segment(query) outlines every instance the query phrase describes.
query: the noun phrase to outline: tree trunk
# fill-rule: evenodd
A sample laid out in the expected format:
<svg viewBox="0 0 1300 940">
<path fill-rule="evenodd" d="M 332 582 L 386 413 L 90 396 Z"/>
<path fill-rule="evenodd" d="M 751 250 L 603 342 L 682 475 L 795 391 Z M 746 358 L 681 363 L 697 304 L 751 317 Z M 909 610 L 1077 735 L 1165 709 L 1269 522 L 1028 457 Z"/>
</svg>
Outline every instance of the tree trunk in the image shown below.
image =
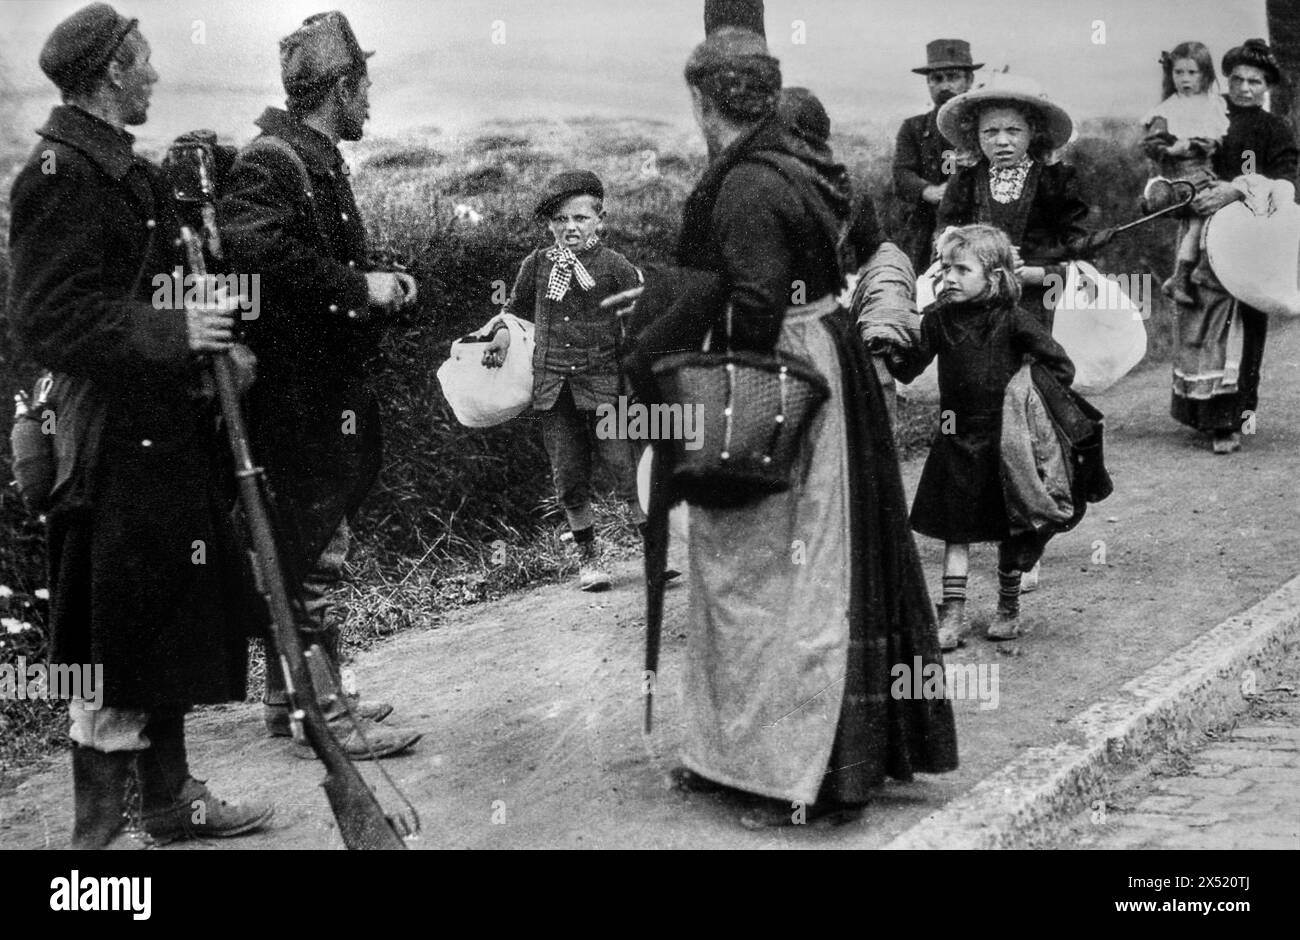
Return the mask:
<svg viewBox="0 0 1300 940">
<path fill-rule="evenodd" d="M 748 29 L 765 37 L 764 18 L 764 0 L 705 0 L 705 26 L 706 36 L 712 34 L 716 29 L 726 26 L 733 26 Z"/>
<path fill-rule="evenodd" d="M 1270 44 L 1282 72 L 1282 81 L 1272 90 L 1271 111 L 1288 120 L 1294 132 L 1300 131 L 1300 55 L 1300 3 L 1295 0 L 1267 0 L 1267 13 Z"/>
</svg>

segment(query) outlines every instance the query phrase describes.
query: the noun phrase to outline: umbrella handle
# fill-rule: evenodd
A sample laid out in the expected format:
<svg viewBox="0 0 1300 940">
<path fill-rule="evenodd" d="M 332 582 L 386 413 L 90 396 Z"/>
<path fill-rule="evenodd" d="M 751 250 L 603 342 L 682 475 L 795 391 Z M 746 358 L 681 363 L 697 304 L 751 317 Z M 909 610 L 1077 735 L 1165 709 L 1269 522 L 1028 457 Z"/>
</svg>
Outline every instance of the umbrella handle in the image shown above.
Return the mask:
<svg viewBox="0 0 1300 940">
<path fill-rule="evenodd" d="M 1177 203 L 1137 219 L 1114 228 L 1115 235 L 1122 232 L 1146 223 L 1169 213 L 1178 211 L 1188 207 L 1195 200 L 1196 192 L 1194 184 L 1183 180 L 1175 180 L 1170 184 L 1176 187 L 1182 185 L 1187 187 L 1190 191 L 1186 198 Z"/>
</svg>

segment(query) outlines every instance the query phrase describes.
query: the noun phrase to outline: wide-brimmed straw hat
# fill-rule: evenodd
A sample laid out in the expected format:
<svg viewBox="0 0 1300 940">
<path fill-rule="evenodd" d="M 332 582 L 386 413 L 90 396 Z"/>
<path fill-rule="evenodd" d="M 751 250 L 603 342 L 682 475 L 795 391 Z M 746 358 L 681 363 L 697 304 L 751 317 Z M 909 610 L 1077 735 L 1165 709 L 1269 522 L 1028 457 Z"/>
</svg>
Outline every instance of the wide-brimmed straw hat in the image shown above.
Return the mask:
<svg viewBox="0 0 1300 940">
<path fill-rule="evenodd" d="M 962 139 L 961 127 L 971 110 L 993 102 L 1032 109 L 1041 116 L 1053 149 L 1063 147 L 1072 139 L 1074 122 L 1064 109 L 1050 100 L 1037 82 L 1024 76 L 999 72 L 992 75 L 977 87 L 950 100 L 941 107 L 937 116 L 938 129 L 950 141 L 956 143 Z"/>
</svg>

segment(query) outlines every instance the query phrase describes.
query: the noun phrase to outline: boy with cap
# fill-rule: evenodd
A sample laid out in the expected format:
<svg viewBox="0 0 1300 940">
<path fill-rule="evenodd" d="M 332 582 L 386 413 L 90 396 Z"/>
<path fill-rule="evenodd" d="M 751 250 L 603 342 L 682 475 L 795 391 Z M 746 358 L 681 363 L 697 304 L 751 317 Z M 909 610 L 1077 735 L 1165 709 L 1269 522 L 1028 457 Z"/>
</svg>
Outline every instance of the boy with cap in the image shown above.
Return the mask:
<svg viewBox="0 0 1300 940">
<path fill-rule="evenodd" d="M 624 256 L 599 244 L 604 215 L 604 188 L 597 175 L 585 170 L 563 172 L 549 181 L 534 211 L 539 222 L 547 225 L 555 245 L 534 251 L 524 260 L 504 311 L 535 322 L 533 409 L 540 412 L 544 445 L 552 465 L 555 486 L 579 555 L 579 587 L 586 592 L 608 589 L 611 579 L 601 562 L 591 507 L 593 459 L 597 451 L 614 475 L 617 495 L 626 501 L 637 523 L 645 523 L 636 495 L 636 464 L 632 442 L 622 437 L 607 437 L 596 434 L 596 411 L 602 405 L 617 408 L 622 386 L 617 354 L 618 326 L 616 314 L 600 309 L 601 300 L 640 284 L 640 273 Z M 499 321 L 484 356 L 485 365 L 499 368 L 508 352 L 510 334 Z"/>
<path fill-rule="evenodd" d="M 911 70 L 925 76 L 934 109 L 906 119 L 898 132 L 893 165 L 894 190 L 905 222 L 897 240 L 910 259 L 915 272 L 922 273 L 929 267 L 938 205 L 942 199 L 948 175 L 945 171 L 945 154 L 953 148 L 937 127 L 938 109 L 952 98 L 971 89 L 975 71 L 984 65 L 972 61 L 969 43 L 959 39 L 938 39 L 927 44 L 927 66 Z"/>
<path fill-rule="evenodd" d="M 415 282 L 406 274 L 368 270 L 366 235 L 337 143 L 360 140 L 369 114 L 367 58 L 343 13 L 314 14 L 279 44 L 287 110 L 269 107 L 256 122 L 263 132 L 239 154 L 228 178 L 220 212 L 227 256 L 235 270 L 260 273 L 261 315 L 248 324 L 248 341 L 259 360 L 259 378 L 248 399 L 253 450 L 266 467 L 291 547 L 291 568 L 300 576 L 304 610 L 299 627 L 306 645 L 318 644 L 331 662 L 320 692 L 331 729 L 351 758 L 381 758 L 407 751 L 421 734 L 380 722 L 393 710 L 389 704 L 350 698 L 355 724 L 343 706 L 337 671 L 340 631 L 329 609 L 328 590 L 339 579 L 348 541 L 347 521 L 371 488 L 382 460 L 378 406 L 366 365 L 376 354 L 385 316 L 415 300 Z M 272 736 L 290 736 L 289 704 L 280 670 L 267 670 L 264 721 Z"/>
<path fill-rule="evenodd" d="M 155 277 L 169 276 L 178 258 L 178 219 L 160 168 L 136 155 L 127 127 L 145 123 L 156 74 L 137 22 L 98 2 L 76 12 L 56 27 L 39 54 L 41 68 L 62 93 L 12 191 L 10 325 L 24 357 L 55 371 L 56 447 L 60 457 L 48 520 L 51 660 L 64 665 L 94 664 L 103 677 L 69 704 L 75 809 L 72 848 L 107 848 L 124 829 L 129 793 L 138 784 L 143 829 L 157 841 L 242 835 L 265 826 L 273 812 L 266 803 L 227 804 L 189 773 L 184 716 L 191 706 L 244 699 L 248 639 L 255 625 L 242 602 L 252 594 L 227 512 L 233 480 L 223 470 L 230 458 L 215 428 L 216 408 L 198 392 L 206 355 L 230 352 L 238 299 L 177 309 L 150 301 Z M 195 546 L 204 546 L 203 562 L 195 563 Z"/>
</svg>

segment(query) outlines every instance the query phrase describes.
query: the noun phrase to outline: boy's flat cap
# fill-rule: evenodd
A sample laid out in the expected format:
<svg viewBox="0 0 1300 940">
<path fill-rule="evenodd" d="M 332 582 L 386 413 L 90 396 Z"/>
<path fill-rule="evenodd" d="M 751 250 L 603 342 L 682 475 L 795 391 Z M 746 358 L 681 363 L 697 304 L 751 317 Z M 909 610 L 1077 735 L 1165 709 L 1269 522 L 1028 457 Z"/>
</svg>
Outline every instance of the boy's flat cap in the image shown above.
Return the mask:
<svg viewBox="0 0 1300 940">
<path fill-rule="evenodd" d="M 86 78 L 94 76 L 106 66 L 125 38 L 137 24 L 137 20 L 124 17 L 107 3 L 94 3 L 80 9 L 59 23 L 47 39 L 40 53 L 39 64 L 44 73 L 61 89 L 73 88 Z"/>
<path fill-rule="evenodd" d="M 566 199 L 579 195 L 589 195 L 601 200 L 605 199 L 605 191 L 600 179 L 592 171 L 582 170 L 573 170 L 559 173 L 548 181 L 536 206 L 535 213 L 538 218 L 548 217 Z"/>
</svg>

